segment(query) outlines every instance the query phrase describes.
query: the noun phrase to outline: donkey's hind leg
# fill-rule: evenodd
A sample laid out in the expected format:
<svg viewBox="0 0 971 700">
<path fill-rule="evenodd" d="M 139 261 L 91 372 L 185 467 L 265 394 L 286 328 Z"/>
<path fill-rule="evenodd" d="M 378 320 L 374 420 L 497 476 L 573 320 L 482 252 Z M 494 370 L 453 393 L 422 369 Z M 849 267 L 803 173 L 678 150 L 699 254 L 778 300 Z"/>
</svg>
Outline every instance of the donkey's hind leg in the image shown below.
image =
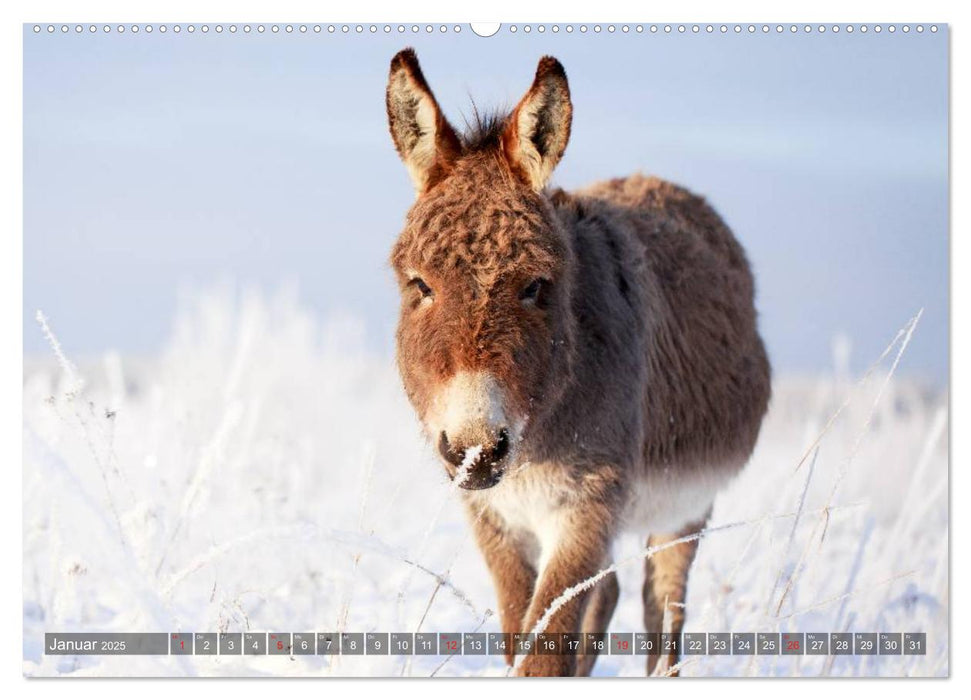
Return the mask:
<svg viewBox="0 0 971 700">
<path fill-rule="evenodd" d="M 612 572 L 597 584 L 591 593 L 588 603 L 583 615 L 581 626 L 581 635 L 588 633 L 605 633 L 616 606 L 619 595 L 619 587 L 616 574 Z M 581 647 L 578 654 L 575 676 L 589 676 L 591 672 L 597 657 L 596 652 L 590 654 L 582 653 L 585 642 L 585 637 L 581 636 Z"/>
<path fill-rule="evenodd" d="M 680 636 L 684 621 L 684 603 L 689 569 L 697 551 L 698 539 L 676 544 L 662 549 L 646 560 L 643 592 L 644 622 L 647 631 L 653 633 L 665 632 Z M 671 670 L 679 661 L 680 649 L 665 652 L 662 648 L 661 654 L 650 654 L 647 659 L 647 675 L 677 676 L 677 670 Z M 710 508 L 704 519 L 688 524 L 675 534 L 651 535 L 648 540 L 648 547 L 663 545 L 699 531 L 704 527 L 710 514 Z"/>
</svg>

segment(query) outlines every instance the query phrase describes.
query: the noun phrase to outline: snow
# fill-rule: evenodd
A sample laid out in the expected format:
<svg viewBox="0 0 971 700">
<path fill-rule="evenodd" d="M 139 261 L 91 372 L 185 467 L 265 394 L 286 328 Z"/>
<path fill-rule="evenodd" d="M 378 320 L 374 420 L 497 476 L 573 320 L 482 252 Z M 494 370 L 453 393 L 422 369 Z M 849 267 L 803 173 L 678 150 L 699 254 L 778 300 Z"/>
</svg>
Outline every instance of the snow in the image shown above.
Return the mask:
<svg viewBox="0 0 971 700">
<path fill-rule="evenodd" d="M 499 631 L 492 585 L 445 470 L 424 440 L 391 362 L 366 351 L 361 326 L 351 317 L 319 322 L 290 298 L 247 297 L 238 303 L 217 295 L 203 297 L 179 318 L 168 345 L 152 358 L 115 355 L 71 365 L 69 337 L 56 342 L 57 318 L 44 321 L 56 352 L 24 364 L 24 672 L 28 675 L 322 675 L 349 676 L 506 675 L 502 657 L 476 656 L 115 657 L 42 655 L 43 633 L 92 631 L 445 632 Z M 686 675 L 948 675 L 948 407 L 946 394 L 900 375 L 886 379 L 904 339 L 899 334 L 892 350 L 866 379 L 832 375 L 776 377 L 770 411 L 750 464 L 718 499 L 689 581 L 685 631 L 785 632 L 802 631 L 927 632 L 926 656 L 687 656 L 681 670 Z M 640 592 L 646 534 L 618 539 L 614 554 L 622 594 L 610 631 L 642 631 Z M 643 676 L 643 656 L 608 656 L 598 659 L 595 675 Z"/>
</svg>

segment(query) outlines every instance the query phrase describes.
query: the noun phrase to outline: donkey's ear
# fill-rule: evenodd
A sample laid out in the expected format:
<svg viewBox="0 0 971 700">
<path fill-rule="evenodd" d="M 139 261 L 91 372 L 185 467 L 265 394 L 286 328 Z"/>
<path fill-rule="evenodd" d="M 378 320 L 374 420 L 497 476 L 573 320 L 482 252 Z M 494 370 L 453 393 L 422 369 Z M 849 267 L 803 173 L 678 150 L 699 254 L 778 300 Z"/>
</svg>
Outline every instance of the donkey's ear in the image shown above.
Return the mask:
<svg viewBox="0 0 971 700">
<path fill-rule="evenodd" d="M 570 134 L 572 118 L 572 107 L 566 74 L 561 64 L 552 56 L 545 56 L 540 60 L 533 84 L 510 116 L 503 134 L 503 149 L 507 160 L 515 172 L 536 191 L 542 190 L 565 151 Z"/>
<path fill-rule="evenodd" d="M 425 192 L 443 178 L 461 152 L 461 144 L 455 132 L 442 113 L 422 73 L 414 50 L 407 47 L 392 58 L 386 96 L 386 105 L 391 135 L 398 153 L 408 169 L 418 194 Z"/>
</svg>

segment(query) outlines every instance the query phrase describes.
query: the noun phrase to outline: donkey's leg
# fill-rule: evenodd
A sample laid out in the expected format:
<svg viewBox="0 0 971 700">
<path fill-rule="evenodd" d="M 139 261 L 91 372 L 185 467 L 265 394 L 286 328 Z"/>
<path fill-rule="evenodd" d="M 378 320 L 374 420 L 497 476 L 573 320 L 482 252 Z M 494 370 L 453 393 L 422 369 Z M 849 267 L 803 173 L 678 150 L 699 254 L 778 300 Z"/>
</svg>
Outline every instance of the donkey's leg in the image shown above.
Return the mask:
<svg viewBox="0 0 971 700">
<path fill-rule="evenodd" d="M 644 623 L 647 631 L 654 633 L 667 632 L 678 636 L 682 631 L 684 620 L 684 603 L 689 569 L 697 552 L 698 540 L 691 540 L 662 549 L 646 560 L 643 592 L 644 612 Z M 679 661 L 679 651 L 647 655 L 647 675 L 677 675 L 677 671 L 668 670 Z M 704 527 L 710 514 L 710 508 L 704 519 L 689 524 L 675 534 L 651 535 L 648 540 L 648 547 L 660 546 L 699 531 Z"/>
<path fill-rule="evenodd" d="M 541 574 L 525 620 L 524 631 L 532 631 L 557 599 L 568 589 L 590 578 L 600 570 L 609 553 L 614 518 L 612 510 L 605 502 L 579 502 L 571 512 L 563 514 L 559 521 L 559 537 Z M 553 633 L 574 633 L 580 631 L 582 616 L 591 595 L 591 590 L 583 590 L 558 603 L 557 608 L 544 626 L 543 631 Z M 571 676 L 575 674 L 578 658 L 573 655 L 542 655 L 533 653 L 525 657 L 517 668 L 520 676 Z"/>
<path fill-rule="evenodd" d="M 469 508 L 477 542 L 492 576 L 497 595 L 501 626 L 504 633 L 511 635 L 524 631 L 524 620 L 533 595 L 536 579 L 536 571 L 523 552 L 521 545 L 510 532 L 503 529 L 488 510 L 482 512 Z M 511 666 L 515 660 L 511 643 L 505 655 L 507 664 Z"/>
<path fill-rule="evenodd" d="M 584 613 L 580 629 L 581 633 L 605 633 L 616 606 L 619 595 L 619 588 L 616 574 L 612 572 L 598 583 L 591 593 Z M 578 653 L 575 675 L 580 676 L 589 676 L 597 658 L 596 652 L 590 654 Z"/>
</svg>

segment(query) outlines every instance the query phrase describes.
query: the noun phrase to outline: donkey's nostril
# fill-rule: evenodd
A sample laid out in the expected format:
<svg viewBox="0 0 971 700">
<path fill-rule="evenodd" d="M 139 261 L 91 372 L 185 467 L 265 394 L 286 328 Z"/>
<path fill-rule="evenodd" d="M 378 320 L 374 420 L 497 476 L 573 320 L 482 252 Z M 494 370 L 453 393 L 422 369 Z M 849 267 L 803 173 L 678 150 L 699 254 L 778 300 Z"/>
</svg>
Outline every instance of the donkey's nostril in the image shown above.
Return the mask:
<svg viewBox="0 0 971 700">
<path fill-rule="evenodd" d="M 508 453 L 510 448 L 508 431 L 504 428 L 499 431 L 499 433 L 497 441 L 491 451 L 491 460 L 493 463 L 501 461 Z"/>
<path fill-rule="evenodd" d="M 460 466 L 464 459 L 465 453 L 465 449 L 454 449 L 449 442 L 446 434 L 443 430 L 440 435 L 438 446 L 439 452 L 446 461 L 455 466 Z"/>
</svg>

